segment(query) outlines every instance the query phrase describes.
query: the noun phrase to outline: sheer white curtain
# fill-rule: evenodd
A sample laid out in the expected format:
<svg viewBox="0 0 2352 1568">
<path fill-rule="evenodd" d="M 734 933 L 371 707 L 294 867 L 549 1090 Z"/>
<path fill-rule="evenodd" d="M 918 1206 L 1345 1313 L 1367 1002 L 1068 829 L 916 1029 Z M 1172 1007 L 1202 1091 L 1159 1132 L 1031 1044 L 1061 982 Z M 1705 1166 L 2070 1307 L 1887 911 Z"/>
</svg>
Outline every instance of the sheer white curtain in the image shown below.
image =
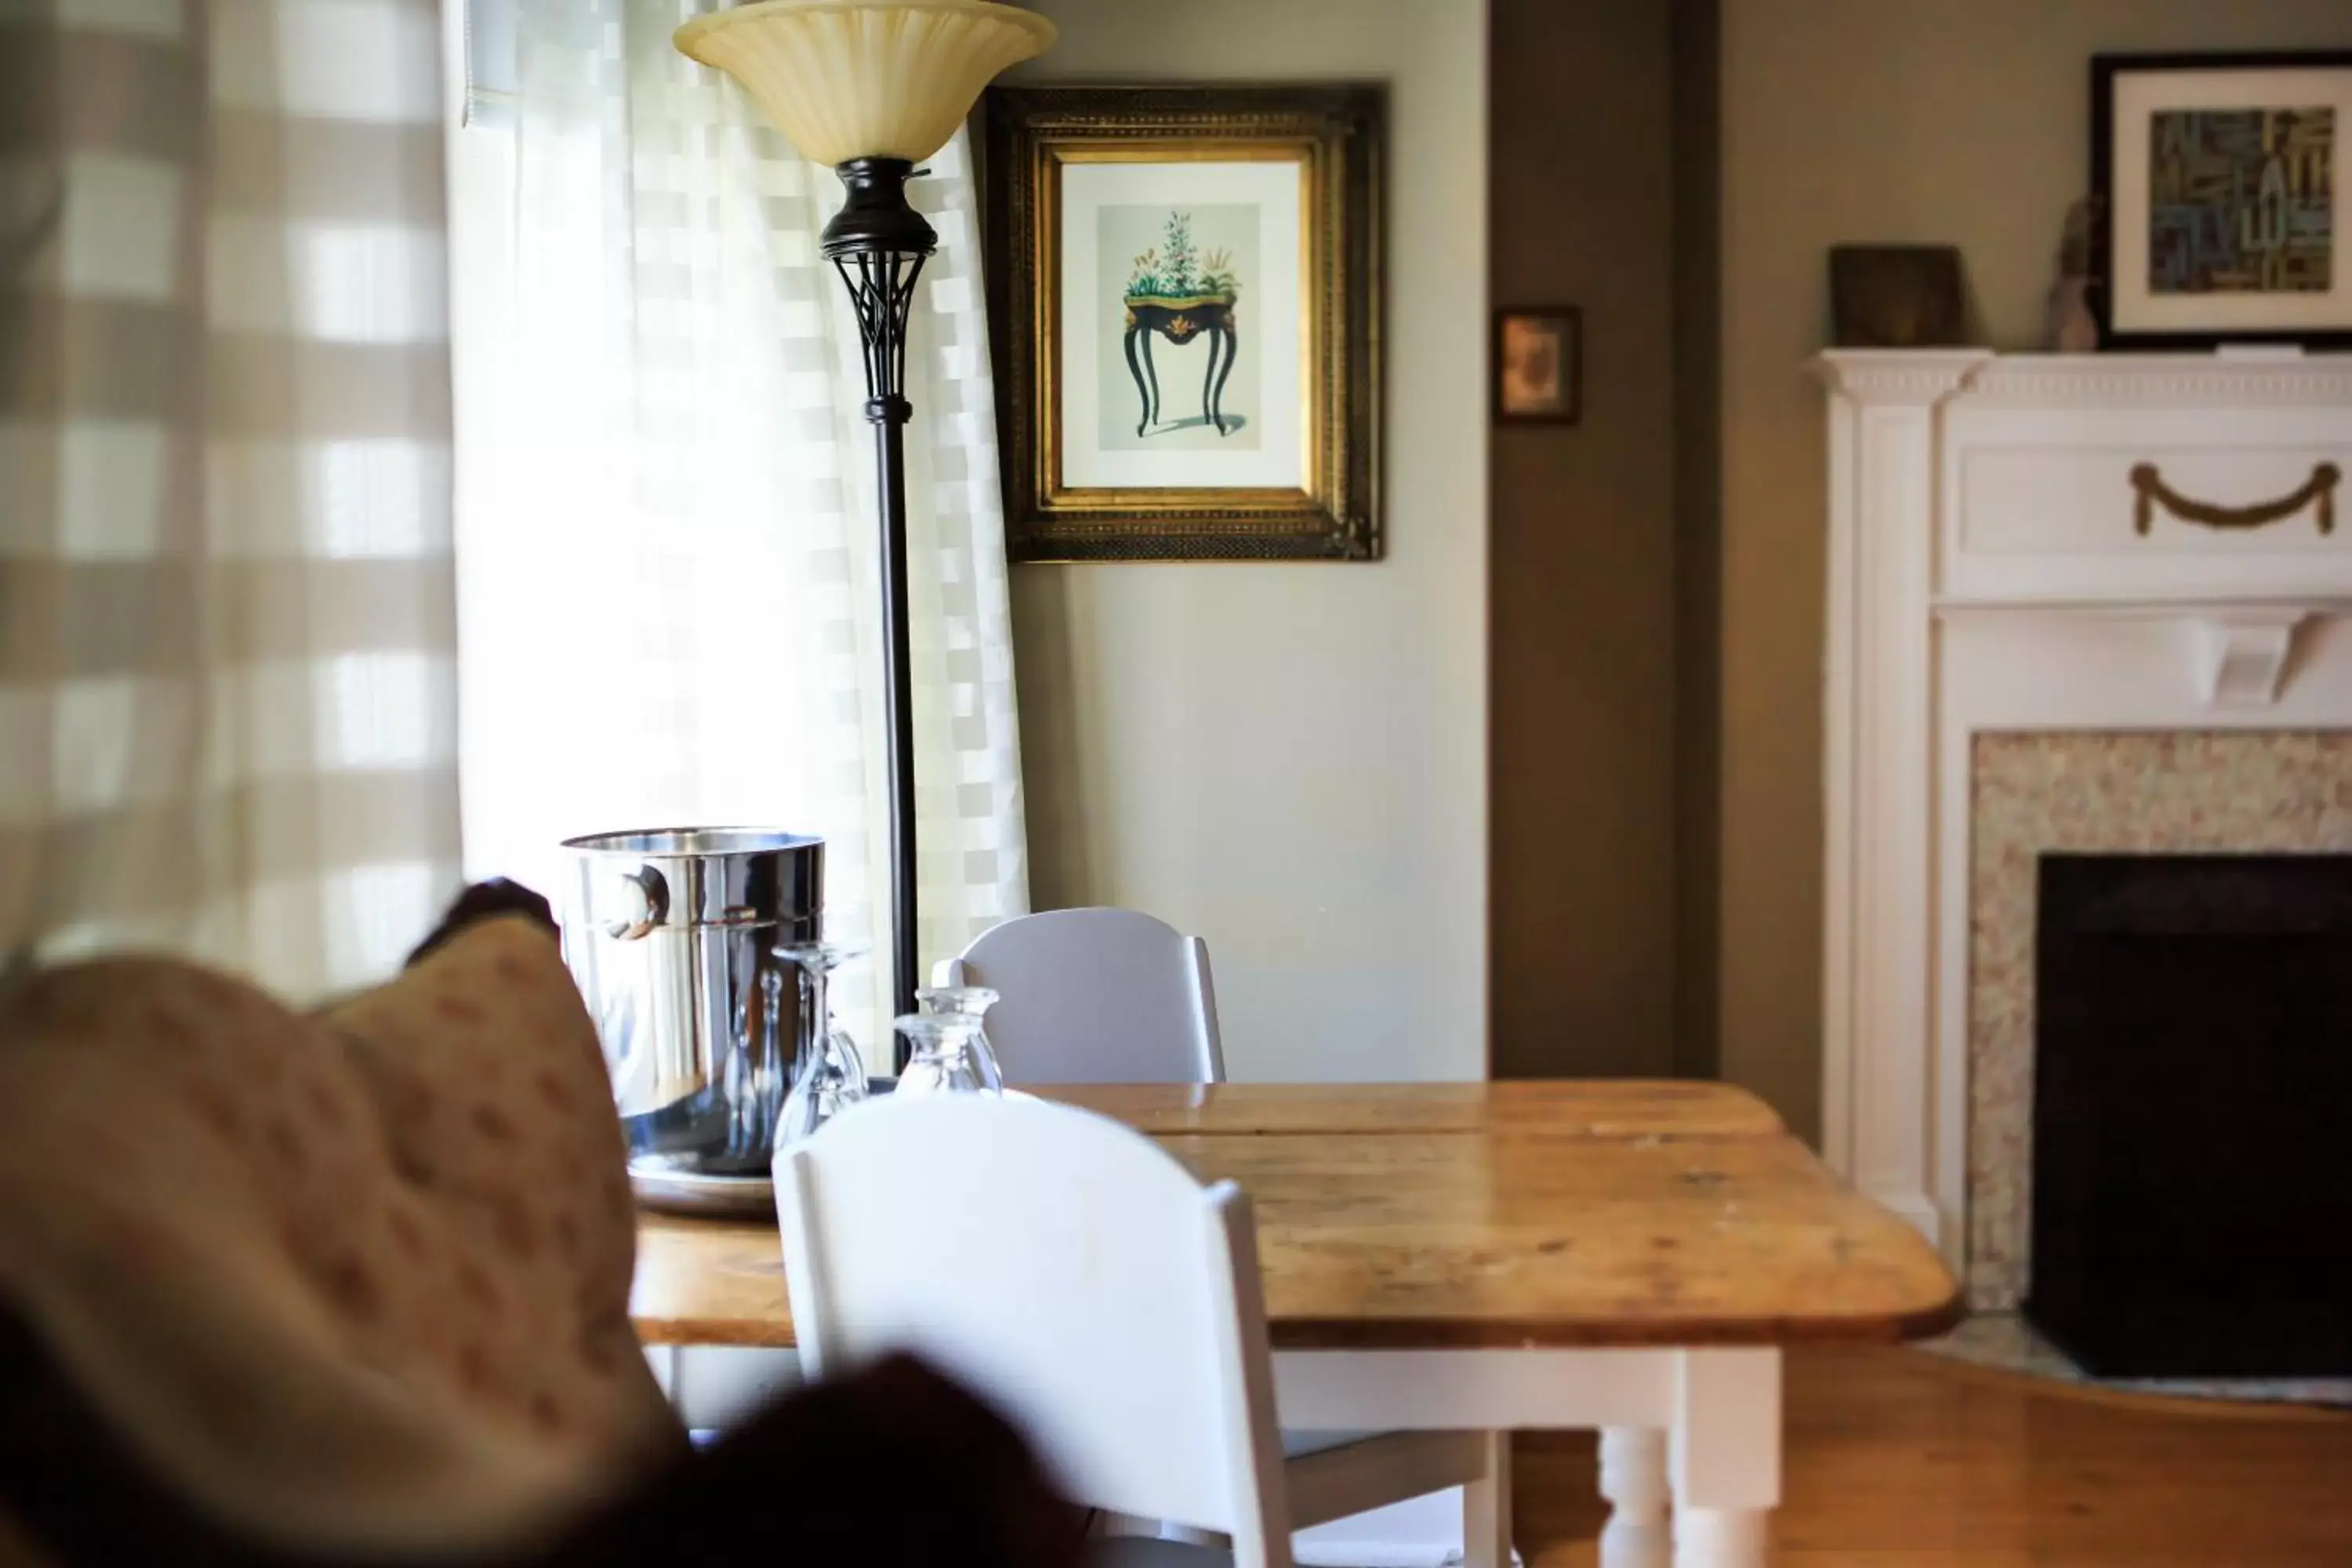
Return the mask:
<svg viewBox="0 0 2352 1568">
<path fill-rule="evenodd" d="M 0 952 L 59 954 L 129 944 L 181 951 L 244 970 L 295 996 L 334 991 L 389 972 L 431 924 L 458 879 L 446 244 L 438 13 L 433 0 L 143 0 L 0 8 Z"/>
<path fill-rule="evenodd" d="M 841 195 L 831 171 L 804 163 L 726 79 L 677 55 L 668 39 L 692 0 L 519 0 L 514 126 L 511 134 L 511 167 L 480 185 L 510 197 L 459 204 L 458 222 L 506 224 L 504 235 L 460 237 L 460 265 L 504 272 L 481 319 L 497 346 L 460 384 L 460 451 L 488 455 L 461 488 L 459 538 L 467 857 L 469 868 L 555 886 L 559 839 L 581 832 L 688 824 L 761 823 L 826 837 L 829 931 L 887 947 L 884 720 L 872 449 L 854 317 L 816 237 Z M 926 965 L 1026 903 L 1026 872 L 993 419 L 968 150 L 959 138 L 913 191 L 941 238 L 915 310 L 907 393 L 917 412 L 908 442 L 921 950 Z M 887 963 L 868 962 L 843 998 L 887 1004 Z M 877 1045 L 881 1014 L 860 1010 L 861 1039 Z"/>
</svg>

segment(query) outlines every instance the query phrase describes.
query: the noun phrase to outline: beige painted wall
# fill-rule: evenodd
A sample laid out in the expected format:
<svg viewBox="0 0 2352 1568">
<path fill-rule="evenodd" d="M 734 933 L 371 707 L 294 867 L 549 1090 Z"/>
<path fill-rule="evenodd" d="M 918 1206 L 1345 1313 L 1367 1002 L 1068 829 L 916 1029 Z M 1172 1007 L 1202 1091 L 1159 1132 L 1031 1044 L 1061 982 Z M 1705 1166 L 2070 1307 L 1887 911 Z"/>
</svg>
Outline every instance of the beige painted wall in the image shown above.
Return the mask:
<svg viewBox="0 0 2352 1568">
<path fill-rule="evenodd" d="M 1825 248 L 1836 242 L 1947 242 L 1959 245 L 1988 341 L 1999 348 L 2033 347 L 2063 212 L 2087 183 L 2087 58 L 2099 51 L 2352 46 L 2352 4 L 2327 0 L 1722 0 L 1724 533 L 1723 537 L 1720 1055 L 1725 1076 L 1763 1092 L 1802 1131 L 1817 1128 L 1820 1084 L 1820 683 L 1825 511 L 1822 403 L 1801 366 L 1826 340 Z"/>
<path fill-rule="evenodd" d="M 1485 6 L 1476 0 L 1189 0 L 1177 25 L 1165 9 L 1122 0 L 1034 0 L 1063 29 L 1060 45 L 1020 80 L 1368 79 L 1390 83 L 1387 560 L 1372 564 L 1019 566 L 1012 591 L 1035 904 L 1114 903 L 1147 910 L 1205 937 L 1213 952 L 1228 1065 L 1236 1079 L 1476 1078 L 1486 1069 L 1486 245 Z"/>
</svg>

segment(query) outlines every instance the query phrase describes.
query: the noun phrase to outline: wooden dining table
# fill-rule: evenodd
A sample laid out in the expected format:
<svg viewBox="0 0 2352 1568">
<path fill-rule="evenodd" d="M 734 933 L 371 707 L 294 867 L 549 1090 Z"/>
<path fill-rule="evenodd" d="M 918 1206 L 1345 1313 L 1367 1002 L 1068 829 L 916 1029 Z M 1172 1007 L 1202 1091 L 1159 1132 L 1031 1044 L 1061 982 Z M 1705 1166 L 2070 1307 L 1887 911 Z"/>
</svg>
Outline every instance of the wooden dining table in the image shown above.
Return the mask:
<svg viewBox="0 0 2352 1568">
<path fill-rule="evenodd" d="M 1753 1095 L 1708 1082 L 1615 1080 L 1376 1085 L 1118 1085 L 1038 1088 L 1034 1092 L 1112 1116 L 1148 1134 L 1202 1179 L 1236 1181 L 1254 1205 L 1280 1418 L 1287 1428 L 1352 1431 L 1599 1429 L 1602 1489 L 1613 1510 L 1601 1545 L 1604 1568 L 1758 1568 L 1780 1488 L 1781 1351 L 1789 1344 L 1896 1341 L 1939 1332 L 1960 1315 L 1958 1285 L 1936 1252 L 1903 1221 L 1846 1186 Z M 648 1345 L 790 1346 L 792 1329 L 775 1225 L 646 1215 L 641 1222 L 632 1315 Z M 1471 1568 L 1508 1562 L 1508 1542 L 1471 1541 Z"/>
</svg>

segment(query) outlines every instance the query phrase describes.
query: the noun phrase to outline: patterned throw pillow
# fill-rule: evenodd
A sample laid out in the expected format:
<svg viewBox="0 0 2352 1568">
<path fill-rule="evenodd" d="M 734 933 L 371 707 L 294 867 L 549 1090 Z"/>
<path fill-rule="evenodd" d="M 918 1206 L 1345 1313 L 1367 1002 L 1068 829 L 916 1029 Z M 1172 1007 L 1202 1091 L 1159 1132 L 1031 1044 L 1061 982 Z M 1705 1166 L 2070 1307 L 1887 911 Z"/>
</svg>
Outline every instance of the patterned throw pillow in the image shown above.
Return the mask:
<svg viewBox="0 0 2352 1568">
<path fill-rule="evenodd" d="M 394 981 L 315 1015 L 298 1013 L 243 983 L 173 960 L 124 957 L 56 968 L 20 980 L 0 1001 L 0 1289 L 117 1429 L 186 1494 L 256 1532 L 316 1550 L 439 1549 L 526 1542 L 685 1447 L 626 1317 L 635 1232 L 621 1138 L 593 1030 L 551 934 L 527 918 L 502 917 L 463 927 Z"/>
</svg>

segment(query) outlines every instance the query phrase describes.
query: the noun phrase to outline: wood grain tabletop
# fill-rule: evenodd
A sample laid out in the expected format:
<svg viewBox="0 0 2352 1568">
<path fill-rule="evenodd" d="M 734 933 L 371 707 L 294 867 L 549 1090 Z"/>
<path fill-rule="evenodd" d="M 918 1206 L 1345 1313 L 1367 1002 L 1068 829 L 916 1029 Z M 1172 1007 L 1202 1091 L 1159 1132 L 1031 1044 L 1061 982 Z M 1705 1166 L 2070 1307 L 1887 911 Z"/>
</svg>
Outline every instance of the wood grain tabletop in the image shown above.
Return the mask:
<svg viewBox="0 0 2352 1568">
<path fill-rule="evenodd" d="M 1537 1129 L 1565 1136 L 1612 1137 L 1756 1135 L 1783 1131 L 1780 1117 L 1758 1097 L 1730 1085 L 1695 1081 L 1626 1079 L 1582 1081 L 1431 1082 L 1352 1085 L 1231 1083 L 1032 1086 L 1028 1092 L 1098 1110 L 1149 1133 L 1289 1134 L 1308 1132 L 1475 1131 L 1513 1128 Z"/>
<path fill-rule="evenodd" d="M 1517 1082 L 1483 1085 L 1273 1087 L 1223 1085 L 1202 1095 L 1192 1086 L 1081 1087 L 1052 1093 L 1139 1123 L 1203 1180 L 1235 1180 L 1254 1201 L 1271 1339 L 1279 1349 L 1693 1345 L 1893 1341 L 1938 1331 L 1958 1316 L 1958 1286 L 1933 1250 L 1900 1219 L 1850 1190 L 1765 1110 L 1732 1089 L 1717 1100 L 1633 1092 L 1641 1086 Z M 789 1345 L 792 1334 L 774 1225 L 644 1215 L 632 1311 L 647 1343 Z M 1211 1131 L 1156 1131 L 1199 1112 Z"/>
</svg>

